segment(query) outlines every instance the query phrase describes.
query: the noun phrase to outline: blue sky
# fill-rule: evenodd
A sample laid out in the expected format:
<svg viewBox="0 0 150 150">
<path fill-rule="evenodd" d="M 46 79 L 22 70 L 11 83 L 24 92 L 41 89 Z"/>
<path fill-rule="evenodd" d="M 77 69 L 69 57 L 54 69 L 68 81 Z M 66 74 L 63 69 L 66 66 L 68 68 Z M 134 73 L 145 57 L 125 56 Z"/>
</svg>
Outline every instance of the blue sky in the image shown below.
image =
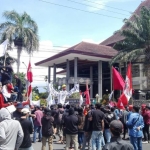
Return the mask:
<svg viewBox="0 0 150 150">
<path fill-rule="evenodd" d="M 31 60 L 32 65 L 33 79 L 33 86 L 41 87 L 41 91 L 44 88 L 42 87 L 47 85 L 44 81 L 44 76 L 48 74 L 47 68 L 42 68 L 33 64 L 36 62 L 38 62 L 51 56 L 63 50 L 65 48 L 58 48 L 53 46 L 72 46 L 82 41 L 85 41 L 99 43 L 107 38 L 113 34 L 116 30 L 120 29 L 123 24 L 123 19 L 128 18 L 131 14 L 138 6 L 141 2 L 141 0 L 42 0 L 50 3 L 46 3 L 38 0 L 0 0 L 0 23 L 5 21 L 3 17 L 2 18 L 2 13 L 7 10 L 8 11 L 15 10 L 20 13 L 23 13 L 25 10 L 37 23 L 39 28 L 40 46 L 39 52 L 33 54 L 32 61 Z M 25 63 L 27 67 L 29 59 L 27 54 L 23 52 L 21 56 L 21 61 Z M 67 6 L 72 7 L 76 9 L 81 9 L 82 11 L 71 9 L 50 4 L 51 3 Z M 23 63 L 21 63 L 20 72 L 26 72 L 27 69 Z M 12 52 L 9 53 L 14 57 L 18 56 L 15 48 Z M 80 5 L 76 3 L 70 1 L 74 1 L 85 4 L 84 5 Z M 13 65 L 15 72 L 16 70 L 16 64 Z M 118 9 L 109 8 L 114 7 Z M 90 6 L 84 6 L 88 4 Z M 124 10 L 118 10 L 122 8 Z M 97 15 L 97 13 L 100 14 L 102 15 Z M 111 17 L 106 17 L 106 15 L 109 16 Z M 83 11 L 88 11 L 88 13 Z"/>
<path fill-rule="evenodd" d="M 89 40 L 99 42 L 105 39 L 111 35 L 123 25 L 122 20 L 130 16 L 129 12 L 133 12 L 137 7 L 140 4 L 141 0 L 88 0 L 93 3 L 88 2 L 85 0 L 72 0 L 81 3 L 92 6 L 92 7 L 82 5 L 72 2 L 68 0 L 43 0 L 49 2 L 59 4 L 76 8 L 91 12 L 92 13 L 88 13 L 84 12 L 54 5 L 37 0 L 5 0 L 0 2 L 0 7 L 1 5 L 0 14 L 0 22 L 3 22 L 4 20 L 1 15 L 5 10 L 15 10 L 20 13 L 26 11 L 37 23 L 39 27 L 39 32 L 40 40 L 43 41 L 48 40 L 52 41 L 53 45 L 73 45 L 83 40 Z M 117 9 L 113 9 L 109 7 L 105 6 L 106 5 L 125 10 L 127 11 L 122 11 Z M 98 13 L 104 15 L 113 16 L 109 17 L 93 14 Z M 116 19 L 111 17 L 116 17 L 122 19 Z M 117 13 L 115 13 L 108 11 L 113 11 Z M 93 8 L 97 6 L 99 8 Z M 99 5 L 95 3 L 101 4 Z"/>
</svg>

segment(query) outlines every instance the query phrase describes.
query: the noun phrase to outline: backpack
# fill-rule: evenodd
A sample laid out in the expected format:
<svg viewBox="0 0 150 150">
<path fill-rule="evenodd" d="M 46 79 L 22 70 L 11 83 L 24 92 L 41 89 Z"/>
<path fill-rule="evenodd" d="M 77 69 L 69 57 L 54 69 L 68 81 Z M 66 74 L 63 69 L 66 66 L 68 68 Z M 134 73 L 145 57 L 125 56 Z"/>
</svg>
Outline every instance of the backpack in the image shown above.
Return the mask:
<svg viewBox="0 0 150 150">
<path fill-rule="evenodd" d="M 111 114 L 106 113 L 105 116 L 105 121 L 109 126 L 111 122 L 111 121 L 115 120 L 115 114 L 113 113 L 109 113 Z"/>
<path fill-rule="evenodd" d="M 58 117 L 57 117 L 59 125 L 60 124 L 62 124 L 62 118 L 64 111 L 62 110 L 58 110 Z"/>
<path fill-rule="evenodd" d="M 83 130 L 85 119 L 84 115 L 82 116 L 78 116 L 80 123 L 78 126 L 79 131 L 80 130 Z"/>
</svg>

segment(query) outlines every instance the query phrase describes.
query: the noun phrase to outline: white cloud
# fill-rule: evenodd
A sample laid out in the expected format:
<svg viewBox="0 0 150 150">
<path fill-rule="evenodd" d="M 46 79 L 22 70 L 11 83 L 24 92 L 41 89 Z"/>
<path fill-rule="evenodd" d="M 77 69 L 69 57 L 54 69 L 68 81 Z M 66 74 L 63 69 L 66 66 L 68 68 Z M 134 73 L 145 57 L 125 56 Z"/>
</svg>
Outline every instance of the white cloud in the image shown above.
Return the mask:
<svg viewBox="0 0 150 150">
<path fill-rule="evenodd" d="M 54 47 L 52 42 L 50 41 L 41 41 L 40 44 L 39 51 L 34 53 L 32 57 L 31 58 L 31 63 L 33 75 L 33 81 L 32 86 L 36 86 L 40 87 L 40 89 L 45 86 L 46 86 L 46 81 L 45 83 L 44 78 L 47 74 L 48 76 L 48 68 L 46 67 L 35 66 L 35 63 L 47 58 L 48 58 L 60 52 L 69 46 L 55 47 Z M 20 64 L 20 72 L 24 72 L 25 73 L 27 72 L 27 68 L 29 61 L 29 56 L 24 50 L 21 55 Z M 17 58 L 17 51 L 15 47 L 12 52 L 11 50 L 9 53 L 12 57 Z M 13 66 L 14 72 L 18 71 L 17 70 L 17 66 L 16 62 Z M 53 74 L 52 74 L 51 79 L 53 78 Z M 57 69 L 57 71 L 60 71 L 60 69 Z M 53 73 L 53 71 L 51 72 Z M 61 77 L 60 75 L 59 77 Z M 25 63 L 22 63 L 23 62 Z"/>
<path fill-rule="evenodd" d="M 87 42 L 97 44 L 101 43 L 103 40 L 95 41 L 92 39 L 82 39 L 83 42 Z"/>
<path fill-rule="evenodd" d="M 136 1 L 134 0 L 90 0 L 91 2 L 86 1 L 85 3 L 88 5 L 89 5 L 91 6 L 87 6 L 87 9 L 90 11 L 97 11 L 102 9 L 105 8 L 105 4 L 106 5 L 110 2 L 118 2 L 118 3 L 130 1 Z"/>
</svg>

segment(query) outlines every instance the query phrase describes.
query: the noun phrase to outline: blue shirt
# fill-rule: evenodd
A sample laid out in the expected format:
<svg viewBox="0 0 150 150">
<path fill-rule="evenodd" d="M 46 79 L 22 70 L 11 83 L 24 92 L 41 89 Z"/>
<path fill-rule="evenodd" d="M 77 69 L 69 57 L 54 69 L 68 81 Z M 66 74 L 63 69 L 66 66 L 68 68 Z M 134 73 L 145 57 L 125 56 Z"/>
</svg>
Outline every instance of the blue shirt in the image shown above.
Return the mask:
<svg viewBox="0 0 150 150">
<path fill-rule="evenodd" d="M 129 125 L 133 125 L 134 123 L 135 122 L 136 122 L 132 129 L 129 129 L 129 136 L 136 137 L 142 137 L 143 136 L 143 132 L 142 129 L 144 126 L 144 122 L 143 117 L 138 113 L 131 113 L 128 120 L 126 124 Z M 137 127 L 140 127 L 140 130 L 137 130 Z M 138 116 L 140 115 L 140 117 Z M 139 117 L 139 119 L 137 118 Z M 137 120 L 138 119 L 138 122 Z"/>
<path fill-rule="evenodd" d="M 120 113 L 118 109 L 115 109 L 114 111 L 116 119 L 117 120 L 119 120 L 120 116 Z"/>
</svg>

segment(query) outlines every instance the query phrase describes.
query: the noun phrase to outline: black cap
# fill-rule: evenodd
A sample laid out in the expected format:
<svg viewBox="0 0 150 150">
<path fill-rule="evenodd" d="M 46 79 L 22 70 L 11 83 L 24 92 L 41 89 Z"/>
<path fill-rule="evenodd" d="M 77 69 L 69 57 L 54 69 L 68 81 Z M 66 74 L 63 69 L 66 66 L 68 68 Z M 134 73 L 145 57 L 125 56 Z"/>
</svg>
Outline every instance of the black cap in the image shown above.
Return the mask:
<svg viewBox="0 0 150 150">
<path fill-rule="evenodd" d="M 122 125 L 121 121 L 117 120 L 115 120 L 111 122 L 110 125 L 110 129 L 113 134 L 117 136 L 118 134 L 118 136 L 122 133 L 123 127 L 123 123 Z"/>
<path fill-rule="evenodd" d="M 16 106 L 17 109 L 23 109 L 23 104 L 22 103 L 18 103 Z"/>
</svg>

